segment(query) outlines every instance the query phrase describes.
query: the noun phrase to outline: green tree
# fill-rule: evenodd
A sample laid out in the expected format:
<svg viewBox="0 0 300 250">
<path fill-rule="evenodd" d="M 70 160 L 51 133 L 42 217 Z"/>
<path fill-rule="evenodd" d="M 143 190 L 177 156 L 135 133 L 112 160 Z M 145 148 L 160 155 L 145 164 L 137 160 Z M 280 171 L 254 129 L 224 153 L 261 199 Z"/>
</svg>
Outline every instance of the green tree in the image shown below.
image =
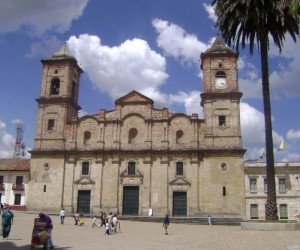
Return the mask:
<svg viewBox="0 0 300 250">
<path fill-rule="evenodd" d="M 222 37 L 229 46 L 234 46 L 238 52 L 241 43 L 242 48 L 245 48 L 248 42 L 249 46 L 250 55 L 253 55 L 253 51 L 256 43 L 260 53 L 261 63 L 262 85 L 264 111 L 265 127 L 267 185 L 268 184 L 266 210 L 266 220 L 278 220 L 278 215 L 276 197 L 275 172 L 274 161 L 272 127 L 271 112 L 268 53 L 269 47 L 269 38 L 272 37 L 275 44 L 281 53 L 286 33 L 289 33 L 296 43 L 296 38 L 299 33 L 299 19 L 291 12 L 286 8 L 279 9 L 277 6 L 280 0 L 212 0 L 218 20 L 216 25 L 222 33 Z"/>
<path fill-rule="evenodd" d="M 279 10 L 283 10 L 287 8 L 288 9 L 292 12 L 290 13 L 297 14 L 299 17 L 300 13 L 300 0 L 282 0 L 278 2 L 277 6 Z"/>
</svg>

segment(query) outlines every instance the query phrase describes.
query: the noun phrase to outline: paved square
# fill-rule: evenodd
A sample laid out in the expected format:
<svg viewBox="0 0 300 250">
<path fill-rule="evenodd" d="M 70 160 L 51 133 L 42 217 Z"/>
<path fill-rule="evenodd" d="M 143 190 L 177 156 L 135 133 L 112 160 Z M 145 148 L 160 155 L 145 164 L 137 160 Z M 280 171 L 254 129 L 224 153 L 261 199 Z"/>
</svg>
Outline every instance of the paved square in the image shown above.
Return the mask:
<svg viewBox="0 0 300 250">
<path fill-rule="evenodd" d="M 238 226 L 197 225 L 175 224 L 171 222 L 169 229 L 169 235 L 164 235 L 164 230 L 162 223 L 144 222 L 121 221 L 121 232 L 116 233 L 108 236 L 104 234 L 104 228 L 92 228 L 92 218 L 85 218 L 85 226 L 75 226 L 72 217 L 66 217 L 64 226 L 60 224 L 60 220 L 58 216 L 51 216 L 54 222 L 53 239 L 56 249 L 62 250 L 97 249 L 121 249 L 129 250 L 138 249 L 150 249 L 179 250 L 192 249 L 211 250 L 215 249 L 222 250 L 281 250 L 285 249 L 294 250 L 300 250 L 300 231 L 285 231 L 281 232 L 255 231 L 249 231 L 243 230 Z M 30 249 L 31 236 L 33 227 L 33 221 L 36 215 L 32 214 L 13 211 L 15 215 L 14 224 L 9 239 L 5 240 L 0 239 L 0 250 L 23 249 Z M 41 246 L 35 249 L 41 249 Z"/>
</svg>

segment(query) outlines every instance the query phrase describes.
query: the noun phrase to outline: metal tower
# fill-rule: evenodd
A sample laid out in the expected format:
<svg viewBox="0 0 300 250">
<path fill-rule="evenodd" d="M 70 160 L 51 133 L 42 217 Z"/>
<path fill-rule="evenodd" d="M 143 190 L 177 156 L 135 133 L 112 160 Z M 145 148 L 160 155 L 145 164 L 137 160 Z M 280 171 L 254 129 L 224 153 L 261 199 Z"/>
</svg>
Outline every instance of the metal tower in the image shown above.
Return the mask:
<svg viewBox="0 0 300 250">
<path fill-rule="evenodd" d="M 19 157 L 24 156 L 25 152 L 24 154 L 25 144 L 23 143 L 23 139 L 24 125 L 21 123 L 16 123 L 16 134 L 17 132 L 16 139 L 14 153 L 14 158 L 18 158 Z"/>
</svg>

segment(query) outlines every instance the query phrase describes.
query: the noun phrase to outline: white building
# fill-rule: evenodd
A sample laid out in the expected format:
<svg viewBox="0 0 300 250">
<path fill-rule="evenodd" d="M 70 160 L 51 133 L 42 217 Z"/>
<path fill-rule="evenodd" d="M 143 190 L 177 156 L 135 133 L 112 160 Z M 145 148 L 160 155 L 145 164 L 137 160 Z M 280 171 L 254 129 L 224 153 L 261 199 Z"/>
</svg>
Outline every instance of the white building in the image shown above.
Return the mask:
<svg viewBox="0 0 300 250">
<path fill-rule="evenodd" d="M 27 192 L 28 188 L 27 187 L 29 179 L 30 173 L 30 159 L 19 159 L 12 158 L 8 159 L 0 159 L 0 202 L 3 204 L 8 204 L 15 210 L 26 210 L 27 207 L 26 202 Z"/>
<path fill-rule="evenodd" d="M 300 212 L 300 162 L 277 162 L 275 165 L 275 177 L 278 212 L 278 216 L 280 220 L 295 219 L 294 215 L 296 212 Z M 245 190 L 246 212 L 247 219 L 257 219 L 261 220 L 265 219 L 265 207 L 267 196 L 266 164 L 266 162 L 260 161 L 245 161 L 244 165 L 245 169 Z"/>
</svg>

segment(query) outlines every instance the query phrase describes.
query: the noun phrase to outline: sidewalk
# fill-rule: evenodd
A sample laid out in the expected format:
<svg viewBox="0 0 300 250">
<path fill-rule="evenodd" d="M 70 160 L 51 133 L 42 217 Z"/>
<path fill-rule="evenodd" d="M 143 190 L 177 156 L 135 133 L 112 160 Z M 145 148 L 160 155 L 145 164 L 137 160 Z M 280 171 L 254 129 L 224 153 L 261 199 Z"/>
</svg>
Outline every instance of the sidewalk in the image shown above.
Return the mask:
<svg viewBox="0 0 300 250">
<path fill-rule="evenodd" d="M 198 225 L 176 224 L 172 223 L 172 217 L 169 229 L 169 235 L 165 235 L 162 223 L 146 222 L 121 221 L 121 231 L 108 236 L 104 234 L 104 228 L 92 228 L 92 218 L 85 218 L 85 226 L 75 226 L 72 217 L 66 217 L 64 226 L 60 224 L 60 218 L 57 216 L 51 216 L 54 222 L 53 237 L 53 241 L 56 249 L 60 250 L 109 249 L 131 250 L 136 249 L 143 249 L 184 250 L 188 249 L 195 250 L 255 250 L 281 250 L 285 249 L 294 250 L 300 250 L 300 236 L 299 231 L 288 231 L 276 232 L 243 230 L 238 226 Z M 0 250 L 23 249 L 30 249 L 31 236 L 35 215 L 21 212 L 13 211 L 15 215 L 14 222 L 10 236 L 8 240 L 4 240 L 0 239 Z M 41 250 L 41 246 L 37 248 Z"/>
</svg>

